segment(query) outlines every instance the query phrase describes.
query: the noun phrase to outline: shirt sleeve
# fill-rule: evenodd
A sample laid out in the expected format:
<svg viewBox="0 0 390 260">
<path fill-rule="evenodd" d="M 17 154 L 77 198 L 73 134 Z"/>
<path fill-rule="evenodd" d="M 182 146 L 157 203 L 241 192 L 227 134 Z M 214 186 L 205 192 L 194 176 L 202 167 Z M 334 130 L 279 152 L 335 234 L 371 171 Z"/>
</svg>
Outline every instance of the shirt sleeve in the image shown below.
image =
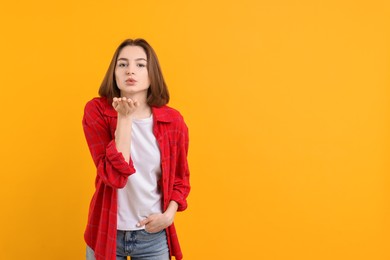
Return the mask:
<svg viewBox="0 0 390 260">
<path fill-rule="evenodd" d="M 187 198 L 189 194 L 190 190 L 190 186 L 189 177 L 190 175 L 187 158 L 188 152 L 189 140 L 188 129 L 183 120 L 181 124 L 181 129 L 178 139 L 177 147 L 178 151 L 177 156 L 178 156 L 177 160 L 173 190 L 171 197 L 171 201 L 172 200 L 178 203 L 178 211 L 184 211 L 187 207 Z"/>
<path fill-rule="evenodd" d="M 115 141 L 111 135 L 110 130 L 110 125 L 104 120 L 103 109 L 96 100 L 91 100 L 85 105 L 84 114 L 82 122 L 84 132 L 88 146 L 97 170 L 97 174 L 105 184 L 117 189 L 122 188 L 126 185 L 128 176 L 136 172 L 132 161 L 131 158 L 128 164 L 121 153 L 117 151 Z"/>
</svg>

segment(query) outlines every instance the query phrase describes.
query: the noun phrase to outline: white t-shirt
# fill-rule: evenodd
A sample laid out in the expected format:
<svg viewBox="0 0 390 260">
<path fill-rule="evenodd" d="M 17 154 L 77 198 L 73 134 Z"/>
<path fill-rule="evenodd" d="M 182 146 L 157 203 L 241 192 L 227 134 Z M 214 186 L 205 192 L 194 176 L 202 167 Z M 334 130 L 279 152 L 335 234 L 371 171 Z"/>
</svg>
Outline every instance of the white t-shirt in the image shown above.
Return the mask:
<svg viewBox="0 0 390 260">
<path fill-rule="evenodd" d="M 161 176 L 160 157 L 160 152 L 157 141 L 153 133 L 153 116 L 143 119 L 133 120 L 132 126 L 131 145 L 131 156 L 136 172 L 129 177 L 126 186 L 122 189 L 118 189 L 118 203 L 117 226 L 117 230 L 135 230 L 144 229 L 144 227 L 137 227 L 136 224 L 140 221 L 146 218 L 151 214 L 156 213 L 162 213 L 161 202 L 161 194 L 158 188 L 157 183 Z"/>
</svg>

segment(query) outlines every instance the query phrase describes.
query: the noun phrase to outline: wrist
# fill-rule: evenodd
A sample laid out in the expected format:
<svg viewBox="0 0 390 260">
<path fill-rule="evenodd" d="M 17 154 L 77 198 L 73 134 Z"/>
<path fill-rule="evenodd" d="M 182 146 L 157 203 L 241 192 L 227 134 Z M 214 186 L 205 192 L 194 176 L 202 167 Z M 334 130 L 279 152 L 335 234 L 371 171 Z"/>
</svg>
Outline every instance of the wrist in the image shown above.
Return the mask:
<svg viewBox="0 0 390 260">
<path fill-rule="evenodd" d="M 133 115 L 131 114 L 126 114 L 126 115 L 118 113 L 118 121 L 128 122 L 132 122 L 133 118 Z"/>
<path fill-rule="evenodd" d="M 166 220 L 169 224 L 170 225 L 173 223 L 175 214 L 169 211 L 166 211 L 162 214 L 165 216 Z"/>
<path fill-rule="evenodd" d="M 172 201 L 170 202 L 168 207 L 164 213 L 164 214 L 168 220 L 172 223 L 174 219 L 175 215 L 177 211 L 178 205 L 175 201 Z"/>
<path fill-rule="evenodd" d="M 173 210 L 168 208 L 163 214 L 170 218 L 173 218 L 176 212 L 176 211 Z"/>
</svg>

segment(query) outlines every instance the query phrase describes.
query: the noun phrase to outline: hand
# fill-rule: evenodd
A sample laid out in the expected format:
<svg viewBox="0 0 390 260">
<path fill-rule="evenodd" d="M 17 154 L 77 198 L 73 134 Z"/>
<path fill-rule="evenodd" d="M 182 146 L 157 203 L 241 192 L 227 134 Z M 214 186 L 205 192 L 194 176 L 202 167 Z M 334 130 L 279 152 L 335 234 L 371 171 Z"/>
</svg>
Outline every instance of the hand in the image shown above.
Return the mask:
<svg viewBox="0 0 390 260">
<path fill-rule="evenodd" d="M 172 224 L 173 222 L 174 217 L 171 217 L 166 214 L 159 213 L 157 214 L 153 214 L 151 215 L 147 218 L 141 221 L 137 224 L 138 227 L 145 226 L 145 230 L 150 233 L 155 233 L 160 231 L 166 228 Z"/>
<path fill-rule="evenodd" d="M 132 99 L 124 97 L 118 98 L 115 97 L 114 96 L 112 105 L 114 109 L 118 112 L 118 115 L 124 116 L 128 116 L 134 113 L 139 106 L 139 102 L 137 101 L 133 101 Z"/>
</svg>

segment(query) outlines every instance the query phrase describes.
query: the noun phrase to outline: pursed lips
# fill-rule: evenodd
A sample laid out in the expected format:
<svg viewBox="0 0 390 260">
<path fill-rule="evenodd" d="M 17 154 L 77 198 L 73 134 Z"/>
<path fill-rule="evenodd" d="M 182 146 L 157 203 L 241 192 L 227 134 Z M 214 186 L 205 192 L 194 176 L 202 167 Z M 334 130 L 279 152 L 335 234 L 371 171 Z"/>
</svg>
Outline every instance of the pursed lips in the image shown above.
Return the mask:
<svg viewBox="0 0 390 260">
<path fill-rule="evenodd" d="M 137 82 L 136 80 L 132 78 L 128 78 L 125 82 L 129 84 L 133 84 Z"/>
</svg>

